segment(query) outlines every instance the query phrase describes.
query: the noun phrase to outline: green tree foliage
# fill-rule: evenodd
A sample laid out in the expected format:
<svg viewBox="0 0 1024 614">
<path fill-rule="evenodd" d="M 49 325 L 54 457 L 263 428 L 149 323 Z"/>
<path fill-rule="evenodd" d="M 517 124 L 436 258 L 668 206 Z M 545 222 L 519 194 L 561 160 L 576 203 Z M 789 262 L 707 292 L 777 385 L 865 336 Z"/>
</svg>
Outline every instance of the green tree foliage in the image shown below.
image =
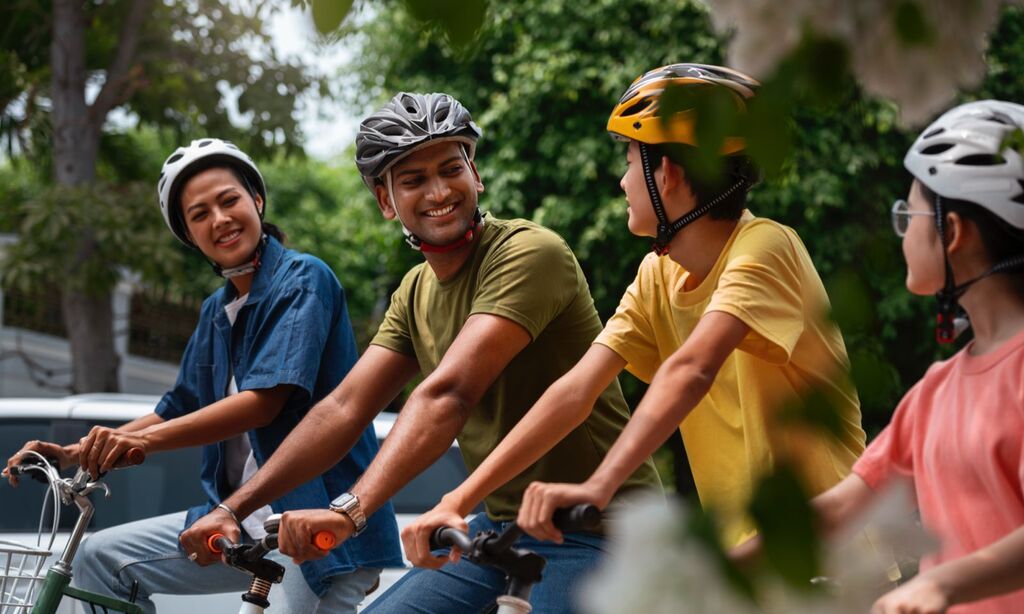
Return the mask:
<svg viewBox="0 0 1024 614">
<path fill-rule="evenodd" d="M 476 157 L 487 189 L 482 206 L 498 215 L 529 217 L 558 231 L 569 241 L 584 267 L 602 316 L 609 316 L 649 246 L 626 231 L 626 204 L 617 183 L 625 165 L 623 147 L 609 139 L 604 129 L 611 108 L 632 80 L 647 69 L 673 62 L 724 63 L 722 42 L 712 33 L 705 9 L 696 2 L 663 3 L 652 0 L 603 0 L 581 3 L 559 0 L 487 3 L 483 25 L 474 39 L 463 45 L 451 45 L 437 20 L 424 21 L 403 2 L 385 0 L 373 5 L 372 17 L 360 32 L 365 43 L 357 68 L 367 102 L 381 102 L 398 90 L 446 91 L 466 103 L 485 132 Z M 942 351 L 933 343 L 932 301 L 911 296 L 903 287 L 904 268 L 899 243 L 890 230 L 888 211 L 893 199 L 906 195 L 910 181 L 900 162 L 915 133 L 897 125 L 895 107 L 865 98 L 844 70 L 845 51 L 829 41 L 809 41 L 763 90 L 758 142 L 769 144 L 755 154 L 770 172 L 767 180 L 752 192 L 750 207 L 756 214 L 774 218 L 798 230 L 829 288 L 836 319 L 844 329 L 869 431 L 884 425 L 901 394 Z M 981 90 L 966 97 L 996 96 L 1012 100 L 1024 100 L 1024 82 L 1010 77 L 1024 61 L 1024 11 L 1008 7 L 991 43 L 989 76 Z"/>
<path fill-rule="evenodd" d="M 100 2 L 14 0 L 5 7 L 5 22 L 0 28 L 0 134 L 18 172 L 33 174 L 42 188 L 0 219 L 21 240 L 4 261 L 4 283 L 49 284 L 60 289 L 62 310 L 71 346 L 74 389 L 79 392 L 117 389 L 117 367 L 109 296 L 121 266 L 165 279 L 181 254 L 167 234 L 159 232 L 159 217 L 153 215 L 152 190 L 162 157 L 153 155 L 196 137 L 211 135 L 233 140 L 256 157 L 276 151 L 302 153 L 294 110 L 300 94 L 313 84 L 302 66 L 278 59 L 261 24 L 274 8 L 266 2 L 251 3 L 244 8 L 211 0 L 160 2 L 149 0 L 107 0 Z M 158 147 L 136 149 L 139 140 L 113 129 L 106 120 L 115 108 L 122 112 L 120 124 L 133 123 L 156 131 Z"/>
</svg>

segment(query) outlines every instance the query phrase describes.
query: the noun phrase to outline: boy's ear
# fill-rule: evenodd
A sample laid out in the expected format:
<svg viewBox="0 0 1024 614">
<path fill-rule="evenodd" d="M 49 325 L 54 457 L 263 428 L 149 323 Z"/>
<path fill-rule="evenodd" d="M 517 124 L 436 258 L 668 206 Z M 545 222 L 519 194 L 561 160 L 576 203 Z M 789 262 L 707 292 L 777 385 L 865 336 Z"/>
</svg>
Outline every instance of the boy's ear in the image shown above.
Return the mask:
<svg viewBox="0 0 1024 614">
<path fill-rule="evenodd" d="M 387 220 L 391 220 L 396 217 L 396 213 L 387 190 L 384 185 L 378 184 L 374 186 L 374 191 L 378 207 L 383 217 Z"/>
<path fill-rule="evenodd" d="M 662 182 L 661 189 L 664 194 L 676 189 L 686 184 L 686 177 L 683 168 L 675 163 L 667 156 L 663 156 L 661 161 L 660 168 L 662 176 Z"/>
<path fill-rule="evenodd" d="M 484 186 L 480 177 L 475 161 L 471 160 L 470 159 L 469 164 L 474 176 L 475 182 L 475 186 L 478 193 L 482 193 L 484 190 Z"/>
</svg>

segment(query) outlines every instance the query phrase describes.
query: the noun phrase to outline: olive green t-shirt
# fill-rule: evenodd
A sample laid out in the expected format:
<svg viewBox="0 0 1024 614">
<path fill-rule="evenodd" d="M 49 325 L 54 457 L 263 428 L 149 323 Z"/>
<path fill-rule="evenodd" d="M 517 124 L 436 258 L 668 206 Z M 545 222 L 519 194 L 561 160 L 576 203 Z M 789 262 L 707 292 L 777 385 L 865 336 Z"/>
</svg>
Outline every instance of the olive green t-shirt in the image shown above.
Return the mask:
<svg viewBox="0 0 1024 614">
<path fill-rule="evenodd" d="M 533 341 L 513 358 L 475 407 L 457 439 L 467 467 L 473 472 L 553 382 L 578 362 L 602 328 L 585 277 L 568 245 L 556 233 L 525 220 L 501 220 L 488 217 L 467 261 L 454 277 L 440 282 L 426 262 L 413 268 L 404 278 L 372 343 L 416 358 L 425 377 L 432 374 L 470 315 L 481 313 L 505 317 L 524 327 Z M 591 475 L 625 426 L 629 414 L 617 379 L 602 394 L 589 418 L 537 462 L 484 500 L 488 515 L 495 520 L 514 520 L 526 485 L 533 481 L 581 483 Z M 660 482 L 650 458 L 623 484 L 623 490 L 639 487 L 660 488 Z"/>
</svg>

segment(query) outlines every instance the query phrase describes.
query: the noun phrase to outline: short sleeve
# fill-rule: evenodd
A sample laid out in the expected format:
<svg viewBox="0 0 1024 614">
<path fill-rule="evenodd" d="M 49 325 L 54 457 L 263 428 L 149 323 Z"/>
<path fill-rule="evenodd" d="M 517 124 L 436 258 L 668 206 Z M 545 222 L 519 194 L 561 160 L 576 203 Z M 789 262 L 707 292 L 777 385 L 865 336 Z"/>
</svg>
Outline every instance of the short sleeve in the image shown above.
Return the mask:
<svg viewBox="0 0 1024 614">
<path fill-rule="evenodd" d="M 650 304 L 653 281 L 650 274 L 651 269 L 649 256 L 642 263 L 635 280 L 626 290 L 615 313 L 609 320 L 594 342 L 612 349 L 627 362 L 627 370 L 643 381 L 649 384 L 661 363 L 654 332 L 646 307 Z"/>
<path fill-rule="evenodd" d="M 581 273 L 572 252 L 560 237 L 550 231 L 523 229 L 509 235 L 487 255 L 479 270 L 477 286 L 469 314 L 484 313 L 498 315 L 511 320 L 525 328 L 533 340 L 578 296 L 581 285 Z"/>
<path fill-rule="evenodd" d="M 728 255 L 728 261 L 704 313 L 716 311 L 728 313 L 744 322 L 752 330 L 737 348 L 773 364 L 783 364 L 789 361 L 792 352 L 804 330 L 806 316 L 802 285 L 802 268 L 810 266 L 809 259 L 803 258 L 803 246 L 782 227 L 759 224 L 737 238 Z"/>
<path fill-rule="evenodd" d="M 309 287 L 299 286 L 288 290 L 272 304 L 247 344 L 251 368 L 240 377 L 237 383 L 239 391 L 269 389 L 284 384 L 293 385 L 305 391 L 308 399 L 313 395 L 321 361 L 335 317 L 334 305 L 328 304 L 320 293 Z M 350 338 L 351 325 L 341 327 Z"/>
<path fill-rule="evenodd" d="M 389 306 L 375 336 L 370 343 L 409 356 L 415 355 L 408 319 L 408 306 L 411 300 L 412 288 L 422 266 L 418 266 L 408 273 L 398 288 L 392 295 Z"/>
<path fill-rule="evenodd" d="M 920 382 L 902 398 L 889 424 L 868 446 L 865 451 L 853 466 L 852 471 L 862 478 L 873 489 L 879 489 L 894 474 L 912 477 L 914 469 L 913 456 L 913 432 L 914 410 L 919 394 Z"/>
</svg>

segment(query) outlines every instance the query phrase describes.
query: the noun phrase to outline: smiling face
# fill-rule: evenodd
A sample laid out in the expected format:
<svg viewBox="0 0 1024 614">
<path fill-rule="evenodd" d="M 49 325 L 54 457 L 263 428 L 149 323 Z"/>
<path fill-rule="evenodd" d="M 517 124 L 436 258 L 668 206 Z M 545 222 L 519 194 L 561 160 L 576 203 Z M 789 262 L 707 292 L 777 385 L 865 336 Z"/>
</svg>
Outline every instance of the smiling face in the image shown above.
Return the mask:
<svg viewBox="0 0 1024 614">
<path fill-rule="evenodd" d="M 426 147 L 413 153 L 394 165 L 390 171 L 393 194 L 389 195 L 386 186 L 377 186 L 376 191 L 379 207 L 386 218 L 391 219 L 397 215 L 406 228 L 428 244 L 441 246 L 450 244 L 462 238 L 471 226 L 478 205 L 478 195 L 484 188 L 473 164 L 465 159 L 461 144 L 449 141 Z"/>
<path fill-rule="evenodd" d="M 185 224 L 189 237 L 205 256 L 224 268 L 239 266 L 251 259 L 262 236 L 262 226 L 259 213 L 264 204 L 258 194 L 254 199 L 243 186 L 236 175 L 228 168 L 216 167 L 199 172 L 188 180 L 181 192 L 180 203 Z"/>
</svg>

